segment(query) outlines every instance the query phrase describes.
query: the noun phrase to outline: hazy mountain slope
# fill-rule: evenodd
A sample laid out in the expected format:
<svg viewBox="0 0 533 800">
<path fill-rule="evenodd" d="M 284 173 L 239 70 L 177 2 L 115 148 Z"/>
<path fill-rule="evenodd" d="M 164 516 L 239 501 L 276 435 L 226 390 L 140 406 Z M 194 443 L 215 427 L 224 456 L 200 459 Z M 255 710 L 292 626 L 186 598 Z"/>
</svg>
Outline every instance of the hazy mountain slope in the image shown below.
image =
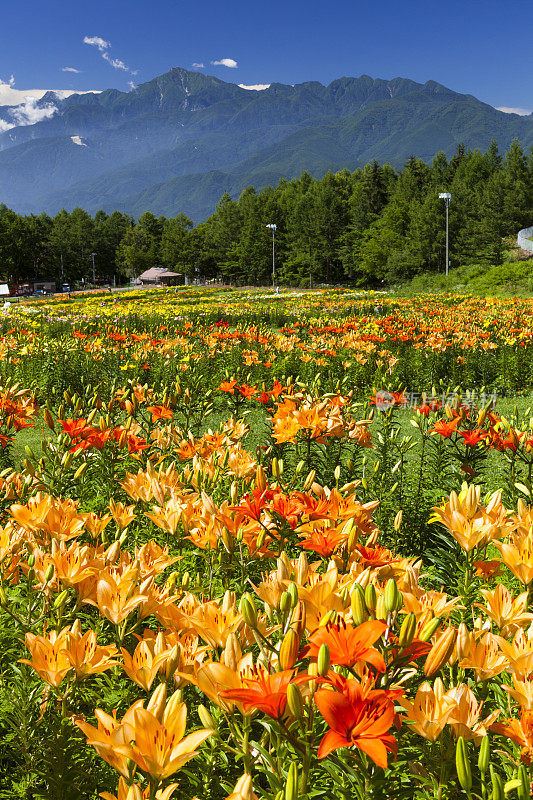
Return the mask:
<svg viewBox="0 0 533 800">
<path fill-rule="evenodd" d="M 516 136 L 526 148 L 533 143 L 533 115 L 525 118 L 500 112 L 468 95 L 462 95 L 431 81 L 423 85 L 407 79 L 341 78 L 326 86 L 314 81 L 292 86 L 273 84 L 265 91 L 249 91 L 211 76 L 176 68 L 128 92 L 108 90 L 99 94 L 74 95 L 64 100 L 45 96 L 39 103 L 54 102 L 58 109 L 54 116 L 37 124 L 18 127 L 0 134 L 0 199 L 19 211 L 55 211 L 80 205 L 90 210 L 118 208 L 137 215 L 148 208 L 168 215 L 182 210 L 197 221 L 210 213 L 223 191 L 235 194 L 251 183 L 259 187 L 283 177 L 292 178 L 305 169 L 316 175 L 343 167 L 354 168 L 374 159 L 401 166 L 412 153 L 429 161 L 440 149 L 451 155 L 459 143 L 485 149 L 494 137 L 503 151 Z"/>
</svg>

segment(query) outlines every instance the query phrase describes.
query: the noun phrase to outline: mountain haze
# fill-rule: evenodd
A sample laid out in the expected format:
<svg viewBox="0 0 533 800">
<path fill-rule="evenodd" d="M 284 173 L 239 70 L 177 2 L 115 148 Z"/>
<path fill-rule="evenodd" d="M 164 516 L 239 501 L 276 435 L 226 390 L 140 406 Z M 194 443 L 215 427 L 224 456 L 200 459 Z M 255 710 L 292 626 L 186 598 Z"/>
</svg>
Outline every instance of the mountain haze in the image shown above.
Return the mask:
<svg viewBox="0 0 533 800">
<path fill-rule="evenodd" d="M 197 222 L 209 216 L 224 190 L 235 196 L 250 184 L 260 187 L 299 175 L 303 169 L 318 177 L 329 170 L 354 169 L 375 159 L 399 167 L 413 154 L 429 162 L 440 149 L 451 157 L 459 143 L 484 150 L 494 138 L 502 151 L 517 137 L 525 148 L 533 145 L 533 115 L 526 117 L 501 112 L 471 96 L 458 93 L 432 81 L 422 84 L 406 79 L 341 78 L 326 86 L 314 81 L 293 86 L 276 83 L 264 90 L 248 90 L 201 73 L 175 68 L 127 93 L 112 89 L 100 93 L 73 95 L 63 100 L 51 92 L 38 101 L 40 106 L 53 105 L 57 110 L 49 119 L 0 132 L 0 201 L 20 212 L 55 212 L 80 205 L 92 213 L 100 208 L 110 212 L 116 209 L 138 216 L 147 210 L 171 216 L 183 211 Z M 0 119 L 8 119 L 10 109 L 1 108 Z"/>
</svg>

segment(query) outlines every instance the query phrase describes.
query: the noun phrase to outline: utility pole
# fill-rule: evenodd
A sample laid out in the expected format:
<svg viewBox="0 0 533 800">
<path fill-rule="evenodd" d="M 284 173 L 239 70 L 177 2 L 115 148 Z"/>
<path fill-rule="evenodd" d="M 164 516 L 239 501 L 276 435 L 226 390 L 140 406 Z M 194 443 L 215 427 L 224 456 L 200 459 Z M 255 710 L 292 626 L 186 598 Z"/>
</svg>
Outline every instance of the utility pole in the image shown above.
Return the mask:
<svg viewBox="0 0 533 800">
<path fill-rule="evenodd" d="M 439 198 L 445 200 L 446 214 L 446 264 L 445 273 L 447 277 L 449 273 L 449 208 L 451 197 L 451 193 L 440 193 Z"/>
<path fill-rule="evenodd" d="M 272 231 L 272 285 L 274 290 L 276 284 L 275 263 L 275 235 L 277 228 L 276 224 L 267 224 L 266 227 Z"/>
</svg>

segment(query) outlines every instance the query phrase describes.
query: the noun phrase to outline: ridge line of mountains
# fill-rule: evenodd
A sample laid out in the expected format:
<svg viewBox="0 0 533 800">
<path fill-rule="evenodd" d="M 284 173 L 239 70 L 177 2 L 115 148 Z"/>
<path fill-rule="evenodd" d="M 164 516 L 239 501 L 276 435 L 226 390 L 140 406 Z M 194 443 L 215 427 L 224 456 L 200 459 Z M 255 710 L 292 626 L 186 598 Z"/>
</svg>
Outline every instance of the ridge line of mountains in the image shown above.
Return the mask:
<svg viewBox="0 0 533 800">
<path fill-rule="evenodd" d="M 401 77 L 388 81 L 367 76 L 338 78 L 327 86 L 315 81 L 292 85 L 274 83 L 264 90 L 247 90 L 212 76 L 176 67 L 126 93 L 112 88 L 100 93 L 72 95 L 64 100 L 49 92 L 34 105 L 49 115 L 39 122 L 11 127 L 0 134 L 0 201 L 20 213 L 55 212 L 80 206 L 92 213 L 101 208 L 110 213 L 116 209 L 137 217 L 147 210 L 170 217 L 183 211 L 197 223 L 207 218 L 224 192 L 236 197 L 249 185 L 259 188 L 301 175 L 305 169 L 315 177 L 345 168 L 352 170 L 374 160 L 399 168 L 413 155 L 430 162 L 439 150 L 451 157 L 459 145 L 486 150 L 493 138 L 504 151 L 516 137 L 525 149 L 533 145 L 533 114 L 525 117 L 501 112 L 470 95 L 457 93 L 433 81 L 422 84 Z M 12 108 L 0 106 L 0 130 L 13 120 Z"/>
</svg>

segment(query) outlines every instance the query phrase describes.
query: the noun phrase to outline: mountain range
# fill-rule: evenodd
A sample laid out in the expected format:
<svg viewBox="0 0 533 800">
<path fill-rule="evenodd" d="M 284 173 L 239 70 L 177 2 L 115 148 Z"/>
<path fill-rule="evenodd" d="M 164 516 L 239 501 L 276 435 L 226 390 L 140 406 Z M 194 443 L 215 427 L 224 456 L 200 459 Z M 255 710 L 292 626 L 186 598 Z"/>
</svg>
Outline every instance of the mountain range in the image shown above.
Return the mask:
<svg viewBox="0 0 533 800">
<path fill-rule="evenodd" d="M 197 72 L 176 68 L 127 92 L 111 89 L 98 93 L 76 94 L 63 98 L 49 92 L 33 105 L 34 118 L 44 117 L 33 124 L 13 124 L 13 108 L 0 107 L 0 201 L 21 213 L 46 211 L 51 213 L 80 206 L 91 212 L 120 210 L 138 216 L 147 210 L 172 217 L 182 211 L 198 223 L 210 215 L 225 190 L 235 197 L 247 186 L 263 187 L 308 171 L 317 178 L 329 170 L 354 169 L 376 159 L 400 168 L 412 154 L 429 162 L 439 150 L 451 157 L 460 143 L 472 148 L 486 149 L 494 138 L 502 151 L 517 137 L 525 149 L 533 145 L 533 114 L 525 117 L 501 112 L 470 95 L 458 93 L 433 81 L 422 84 L 401 77 L 390 81 L 365 76 L 340 78 L 325 86 L 316 81 L 292 85 L 273 83 L 267 89 L 252 90 Z"/>
</svg>

